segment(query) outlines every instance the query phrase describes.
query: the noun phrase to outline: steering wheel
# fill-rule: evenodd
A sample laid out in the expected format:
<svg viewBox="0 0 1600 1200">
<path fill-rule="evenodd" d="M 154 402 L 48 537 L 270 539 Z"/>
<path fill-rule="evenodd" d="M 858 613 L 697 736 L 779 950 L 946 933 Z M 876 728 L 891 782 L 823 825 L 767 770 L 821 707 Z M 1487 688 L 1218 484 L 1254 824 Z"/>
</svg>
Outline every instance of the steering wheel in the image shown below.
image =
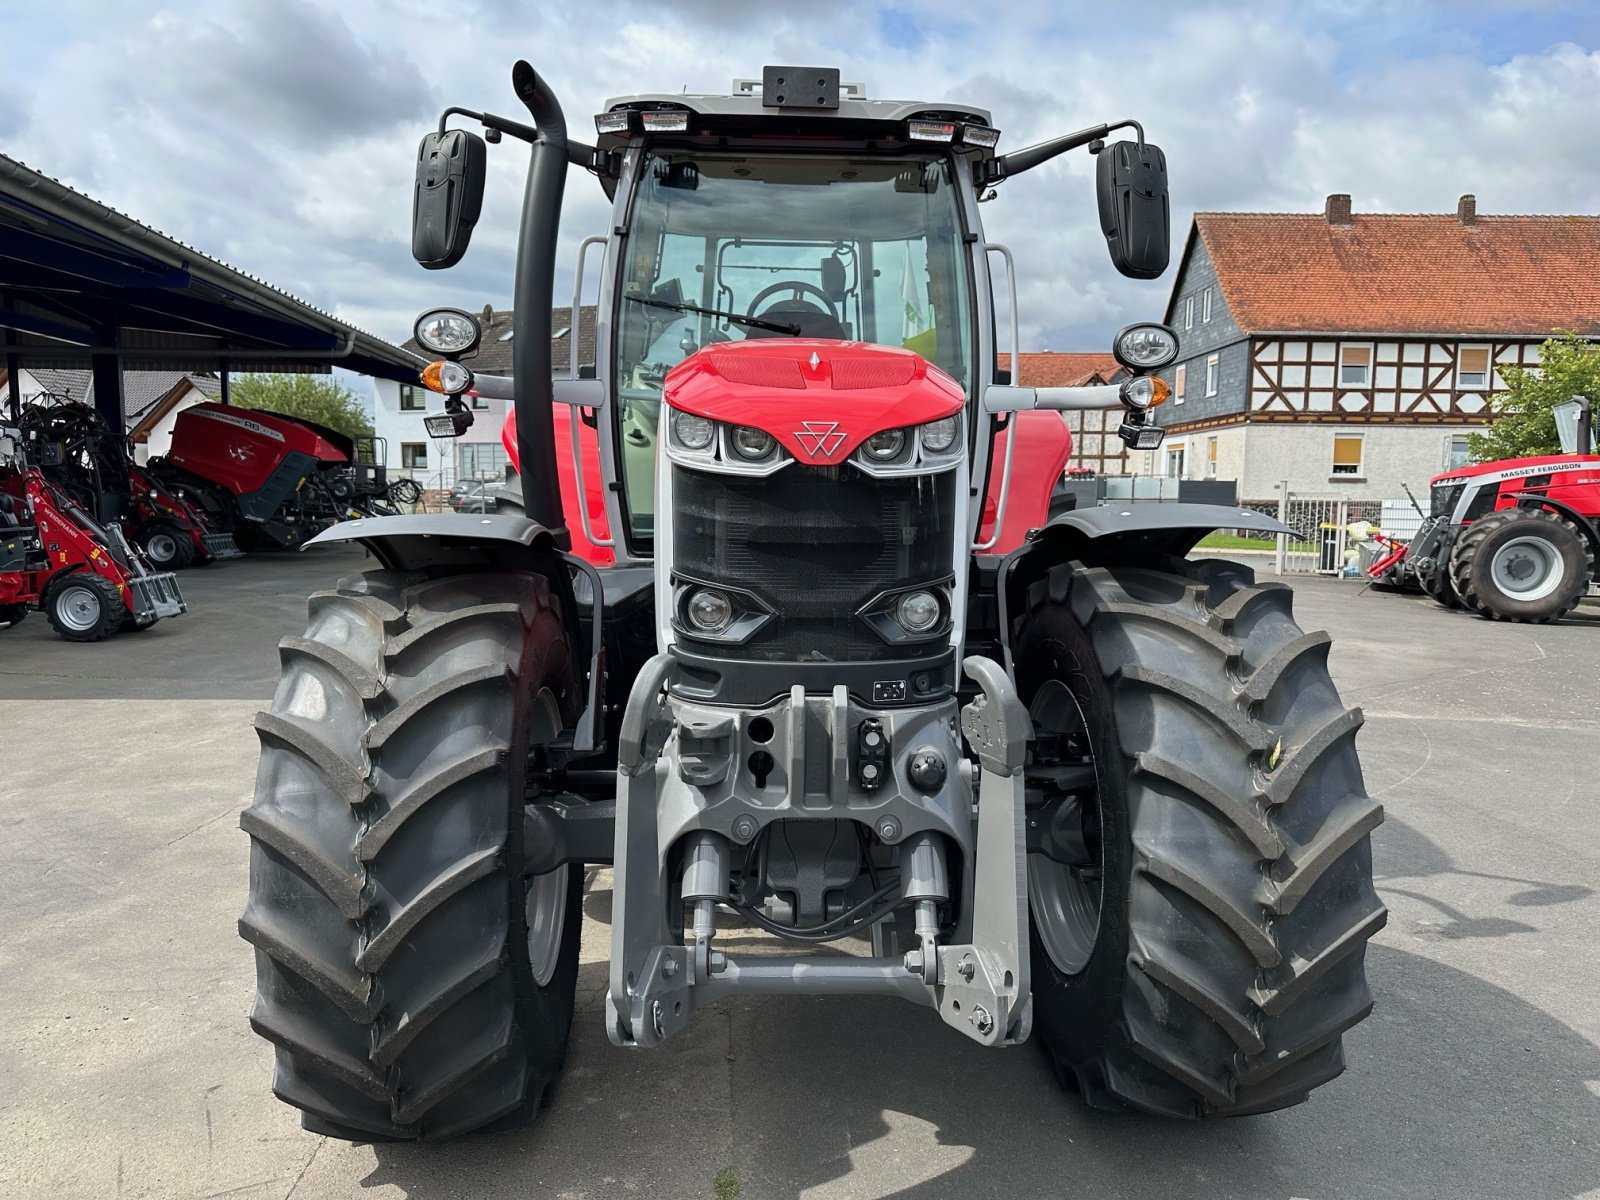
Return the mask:
<svg viewBox="0 0 1600 1200">
<path fill-rule="evenodd" d="M 808 282 L 796 280 L 786 280 L 773 284 L 762 290 L 754 297 L 747 309 L 747 315 L 758 318 L 761 314 L 758 310 L 767 298 L 777 293 L 787 290 L 792 292 L 791 300 L 799 301 L 802 297 L 802 293 L 809 293 L 821 300 L 826 307 L 827 314 L 837 320 L 840 318 L 834 301 L 821 287 Z"/>
</svg>

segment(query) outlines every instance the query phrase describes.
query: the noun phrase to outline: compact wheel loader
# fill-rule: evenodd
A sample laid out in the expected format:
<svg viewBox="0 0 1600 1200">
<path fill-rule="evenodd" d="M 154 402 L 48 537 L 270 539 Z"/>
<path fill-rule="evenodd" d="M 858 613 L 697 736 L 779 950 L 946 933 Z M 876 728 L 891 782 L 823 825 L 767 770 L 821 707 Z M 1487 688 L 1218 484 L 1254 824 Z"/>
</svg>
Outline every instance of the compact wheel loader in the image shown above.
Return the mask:
<svg viewBox="0 0 1600 1200">
<path fill-rule="evenodd" d="M 1295 625 L 1289 590 L 1229 563 L 1185 557 L 1215 527 L 1282 531 L 1276 521 L 1236 508 L 1161 503 L 1068 510 L 1019 529 L 1014 513 L 1045 513 L 1056 478 L 1025 467 L 1033 439 L 1061 436 L 1065 409 L 1119 407 L 1130 446 L 1158 447 L 1159 369 L 1179 352 L 1172 330 L 1140 324 L 1118 334 L 1115 353 L 1133 374 L 1121 387 L 1030 389 L 997 372 L 996 305 L 1005 309 L 1015 363 L 1018 321 L 1008 251 L 984 240 L 978 205 L 1008 178 L 1078 146 L 1096 153 L 1100 217 L 1114 266 L 1133 278 L 1158 278 L 1169 260 L 1165 159 L 1130 120 L 1003 154 L 989 113 L 965 104 L 872 100 L 832 69 L 770 67 L 726 96 L 646 94 L 607 102 L 592 146 L 569 137 L 558 101 L 529 64 L 511 78 L 530 122 L 452 108 L 420 144 L 412 252 L 431 269 L 460 260 L 481 205 L 488 141 L 532 144 L 515 279 L 514 382 L 473 375 L 477 321 L 451 309 L 423 314 L 416 329 L 445 402 L 429 431 L 459 435 L 473 419 L 465 394 L 512 394 L 523 512 L 383 517 L 342 523 L 314 540 L 361 542 L 382 565 L 311 596 L 306 633 L 282 642 L 282 683 L 256 724 L 262 747 L 256 797 L 241 819 L 252 841 L 249 898 L 239 929 L 255 950 L 259 984 L 251 1024 L 276 1047 L 275 1091 L 316 1131 L 350 1140 L 441 1139 L 535 1114 L 561 1071 L 573 1014 L 584 865 L 613 870 L 612 943 L 604 1022 L 613 1043 L 650 1048 L 679 1033 L 706 1004 L 747 995 L 895 996 L 930 1009 L 957 1035 L 997 1049 L 1033 1039 L 1091 1105 L 1188 1117 L 1258 1113 L 1293 1105 L 1344 1070 L 1342 1036 L 1371 1010 L 1363 951 L 1387 915 L 1373 888 L 1369 839 L 1382 811 L 1366 794 L 1353 741 L 1362 716 L 1343 704 L 1328 674 L 1328 638 Z M 576 275 L 599 262 L 599 361 L 552 364 L 549 326 L 559 209 L 569 164 L 591 172 L 614 203 L 609 231 L 582 244 Z M 719 931 L 735 918 L 774 937 L 782 953 L 743 954 Z M 577 497 L 577 528 L 567 528 L 562 484 Z"/>
</svg>

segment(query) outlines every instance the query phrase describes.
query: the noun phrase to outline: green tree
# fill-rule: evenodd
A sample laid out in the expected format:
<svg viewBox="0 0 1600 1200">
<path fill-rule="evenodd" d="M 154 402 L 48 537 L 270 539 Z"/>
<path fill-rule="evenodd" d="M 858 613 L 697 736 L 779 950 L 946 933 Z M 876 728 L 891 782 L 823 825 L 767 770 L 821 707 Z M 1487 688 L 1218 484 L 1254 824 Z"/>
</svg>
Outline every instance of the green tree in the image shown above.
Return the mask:
<svg viewBox="0 0 1600 1200">
<path fill-rule="evenodd" d="M 1554 407 L 1580 394 L 1600 402 L 1600 348 L 1572 332 L 1559 332 L 1542 344 L 1540 363 L 1536 369 L 1504 364 L 1496 370 L 1509 389 L 1495 396 L 1490 403 L 1497 417 L 1485 433 L 1471 435 L 1469 445 L 1473 460 L 1480 462 L 1561 453 L 1553 412 Z"/>
<path fill-rule="evenodd" d="M 318 423 L 349 435 L 372 433 L 373 427 L 357 395 L 341 383 L 327 376 L 308 374 L 254 374 L 239 377 L 230 383 L 230 401 L 240 407 L 269 411 Z"/>
</svg>

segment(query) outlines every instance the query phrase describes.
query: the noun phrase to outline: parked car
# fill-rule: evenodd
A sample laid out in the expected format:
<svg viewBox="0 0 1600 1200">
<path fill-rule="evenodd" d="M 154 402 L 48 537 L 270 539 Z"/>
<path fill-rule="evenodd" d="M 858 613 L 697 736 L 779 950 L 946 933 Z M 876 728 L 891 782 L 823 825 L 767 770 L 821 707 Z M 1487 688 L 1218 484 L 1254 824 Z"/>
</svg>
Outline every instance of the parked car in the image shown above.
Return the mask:
<svg viewBox="0 0 1600 1200">
<path fill-rule="evenodd" d="M 454 485 L 447 494 L 447 501 L 454 512 L 483 512 L 492 510 L 494 506 L 492 499 L 486 492 L 487 484 L 482 481 L 468 481 Z"/>
</svg>

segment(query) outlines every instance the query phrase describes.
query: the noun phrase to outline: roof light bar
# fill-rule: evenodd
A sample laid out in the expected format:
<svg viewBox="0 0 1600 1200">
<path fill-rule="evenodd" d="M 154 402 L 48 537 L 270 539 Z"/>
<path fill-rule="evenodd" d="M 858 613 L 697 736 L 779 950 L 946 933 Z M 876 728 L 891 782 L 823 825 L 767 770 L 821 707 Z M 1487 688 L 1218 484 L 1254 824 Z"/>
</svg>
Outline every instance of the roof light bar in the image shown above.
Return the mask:
<svg viewBox="0 0 1600 1200">
<path fill-rule="evenodd" d="M 910 140 L 938 142 L 953 142 L 957 127 L 954 122 L 934 121 L 912 119 L 907 122 L 907 129 Z"/>
<path fill-rule="evenodd" d="M 643 127 L 646 132 L 682 132 L 688 129 L 689 112 L 681 110 L 663 110 L 641 112 Z"/>
<path fill-rule="evenodd" d="M 625 135 L 629 133 L 631 128 L 631 114 L 629 110 L 621 109 L 595 115 L 594 119 L 597 135 Z"/>
<path fill-rule="evenodd" d="M 997 145 L 1001 131 L 997 129 L 985 126 L 971 124 L 967 124 L 962 127 L 962 140 L 964 144 L 984 148 L 992 148 Z"/>
</svg>

